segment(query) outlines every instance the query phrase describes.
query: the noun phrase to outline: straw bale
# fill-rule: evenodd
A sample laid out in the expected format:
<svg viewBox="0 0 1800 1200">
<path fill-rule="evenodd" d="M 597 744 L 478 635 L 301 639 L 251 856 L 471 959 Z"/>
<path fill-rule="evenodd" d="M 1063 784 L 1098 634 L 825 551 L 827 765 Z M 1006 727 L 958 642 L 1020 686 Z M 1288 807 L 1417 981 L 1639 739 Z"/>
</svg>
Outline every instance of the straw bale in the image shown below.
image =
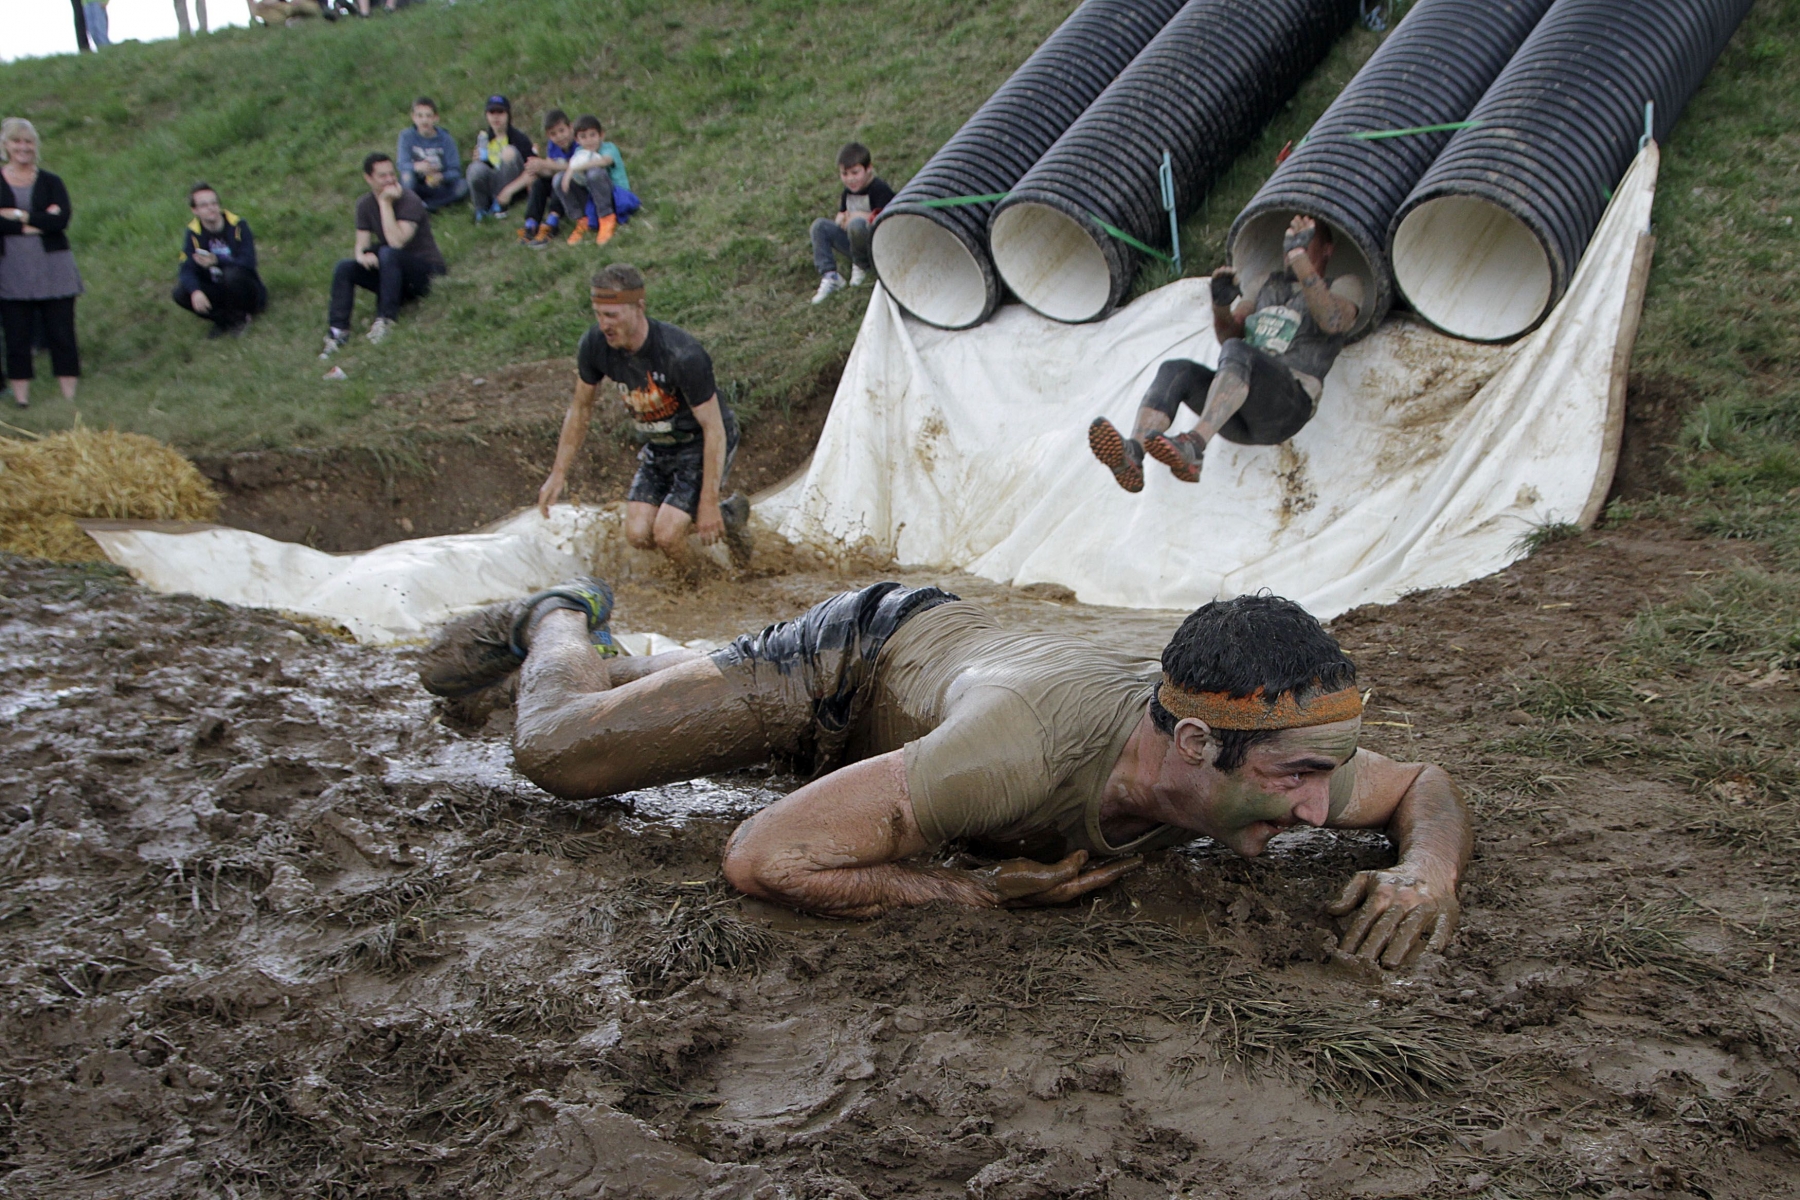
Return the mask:
<svg viewBox="0 0 1800 1200">
<path fill-rule="evenodd" d="M 30 441 L 0 437 L 0 550 L 72 562 L 103 559 L 98 547 L 75 523 L 78 518 L 157 520 L 211 520 L 218 514 L 219 496 L 189 460 L 170 447 L 145 435 L 77 428 Z"/>
</svg>

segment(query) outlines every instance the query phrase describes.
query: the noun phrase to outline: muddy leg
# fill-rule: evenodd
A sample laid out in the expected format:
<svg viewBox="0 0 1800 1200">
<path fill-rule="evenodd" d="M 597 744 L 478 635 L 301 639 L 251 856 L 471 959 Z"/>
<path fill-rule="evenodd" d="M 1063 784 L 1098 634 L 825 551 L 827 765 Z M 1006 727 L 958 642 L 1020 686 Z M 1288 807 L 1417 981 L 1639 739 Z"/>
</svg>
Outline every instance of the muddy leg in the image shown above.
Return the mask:
<svg viewBox="0 0 1800 1200">
<path fill-rule="evenodd" d="M 522 773 L 550 792 L 570 799 L 604 796 L 749 765 L 765 760 L 769 751 L 759 721 L 710 657 L 683 650 L 640 660 L 601 660 L 588 641 L 585 618 L 569 610 L 548 610 L 535 617 L 529 632 L 530 652 L 521 671 L 514 735 L 515 764 Z"/>
<path fill-rule="evenodd" d="M 1232 357 L 1222 355 L 1220 367 L 1213 380 L 1203 409 L 1195 430 L 1208 443 L 1243 406 L 1249 396 L 1250 378 L 1247 365 Z"/>
</svg>

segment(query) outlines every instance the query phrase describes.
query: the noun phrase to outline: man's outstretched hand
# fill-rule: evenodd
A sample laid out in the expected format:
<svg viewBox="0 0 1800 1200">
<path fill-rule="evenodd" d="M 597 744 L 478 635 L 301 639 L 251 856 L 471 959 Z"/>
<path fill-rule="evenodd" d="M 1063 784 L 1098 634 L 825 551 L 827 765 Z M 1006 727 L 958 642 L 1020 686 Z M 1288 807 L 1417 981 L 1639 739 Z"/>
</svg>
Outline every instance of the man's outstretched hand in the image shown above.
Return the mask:
<svg viewBox="0 0 1800 1200">
<path fill-rule="evenodd" d="M 1339 898 L 1325 909 L 1334 917 L 1355 913 L 1339 942 L 1340 951 L 1389 968 L 1399 967 L 1422 941 L 1427 951 L 1440 952 L 1446 947 L 1458 924 L 1460 911 L 1454 887 L 1427 881 L 1419 872 L 1403 864 L 1393 869 L 1364 871 L 1354 875 Z"/>
<path fill-rule="evenodd" d="M 1081 870 L 1088 857 L 1086 850 L 1077 850 L 1057 863 L 1047 864 L 1024 858 L 1008 860 L 987 868 L 971 871 L 972 875 L 995 896 L 998 907 L 1023 907 L 1064 903 L 1110 884 L 1144 864 L 1141 856 L 1131 856 L 1088 871 Z"/>
</svg>

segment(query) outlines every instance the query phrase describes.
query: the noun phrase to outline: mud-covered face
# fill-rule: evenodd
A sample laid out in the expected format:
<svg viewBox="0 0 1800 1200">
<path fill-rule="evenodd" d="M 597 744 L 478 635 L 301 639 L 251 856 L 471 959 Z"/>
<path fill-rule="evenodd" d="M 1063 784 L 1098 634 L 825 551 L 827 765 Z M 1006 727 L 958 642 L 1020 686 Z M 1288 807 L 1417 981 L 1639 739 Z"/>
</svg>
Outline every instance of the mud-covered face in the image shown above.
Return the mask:
<svg viewBox="0 0 1800 1200">
<path fill-rule="evenodd" d="M 647 332 L 647 319 L 643 302 L 619 303 L 595 299 L 592 304 L 596 322 L 608 345 L 615 349 L 635 350 L 642 343 Z"/>
<path fill-rule="evenodd" d="M 1211 786 L 1195 807 L 1198 829 L 1244 857 L 1258 857 L 1277 833 L 1298 824 L 1322 826 L 1328 817 L 1330 775 L 1356 753 L 1361 720 L 1354 718 L 1345 721 L 1282 731 L 1250 748 L 1242 765 L 1230 773 L 1208 769 Z"/>
</svg>

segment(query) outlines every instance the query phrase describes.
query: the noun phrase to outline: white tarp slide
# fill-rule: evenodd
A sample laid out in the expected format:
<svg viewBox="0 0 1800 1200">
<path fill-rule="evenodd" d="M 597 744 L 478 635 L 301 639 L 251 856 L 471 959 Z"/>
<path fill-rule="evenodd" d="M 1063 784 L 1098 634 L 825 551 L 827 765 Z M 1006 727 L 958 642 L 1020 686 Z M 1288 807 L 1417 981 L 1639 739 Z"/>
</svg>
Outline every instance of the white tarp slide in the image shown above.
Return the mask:
<svg viewBox="0 0 1800 1200">
<path fill-rule="evenodd" d="M 83 526 L 113 562 L 125 567 L 148 588 L 323 619 L 344 626 L 360 642 L 388 643 L 421 640 L 446 619 L 486 604 L 518 597 L 592 570 L 614 579 L 647 566 L 621 541 L 621 505 L 588 509 L 559 504 L 547 520 L 528 508 L 478 533 L 414 539 L 355 554 L 332 554 L 241 530 L 205 525 L 182 528 L 175 523 L 89 521 Z M 661 634 L 618 634 L 631 653 L 654 653 L 679 645 Z"/>
<path fill-rule="evenodd" d="M 1099 414 L 1126 429 L 1160 361 L 1176 356 L 1216 364 L 1207 280 L 1190 278 L 1143 297 L 1104 322 L 1079 327 L 1053 322 L 1015 304 L 973 331 L 947 332 L 913 321 L 876 290 L 806 478 L 761 510 L 793 542 L 862 544 L 906 564 L 959 568 L 1002 582 L 1064 584 L 1087 603 L 1178 608 L 1267 587 L 1323 615 L 1489 574 L 1518 558 L 1521 534 L 1550 522 L 1592 522 L 1616 464 L 1624 366 L 1636 327 L 1658 158 L 1652 143 L 1623 179 L 1564 299 L 1538 331 L 1508 347 L 1461 342 L 1400 317 L 1345 350 L 1328 378 L 1316 418 L 1288 444 L 1248 448 L 1214 440 L 1199 485 L 1181 484 L 1152 461 L 1143 493 L 1125 494 L 1086 449 L 1086 427 Z"/>
</svg>

